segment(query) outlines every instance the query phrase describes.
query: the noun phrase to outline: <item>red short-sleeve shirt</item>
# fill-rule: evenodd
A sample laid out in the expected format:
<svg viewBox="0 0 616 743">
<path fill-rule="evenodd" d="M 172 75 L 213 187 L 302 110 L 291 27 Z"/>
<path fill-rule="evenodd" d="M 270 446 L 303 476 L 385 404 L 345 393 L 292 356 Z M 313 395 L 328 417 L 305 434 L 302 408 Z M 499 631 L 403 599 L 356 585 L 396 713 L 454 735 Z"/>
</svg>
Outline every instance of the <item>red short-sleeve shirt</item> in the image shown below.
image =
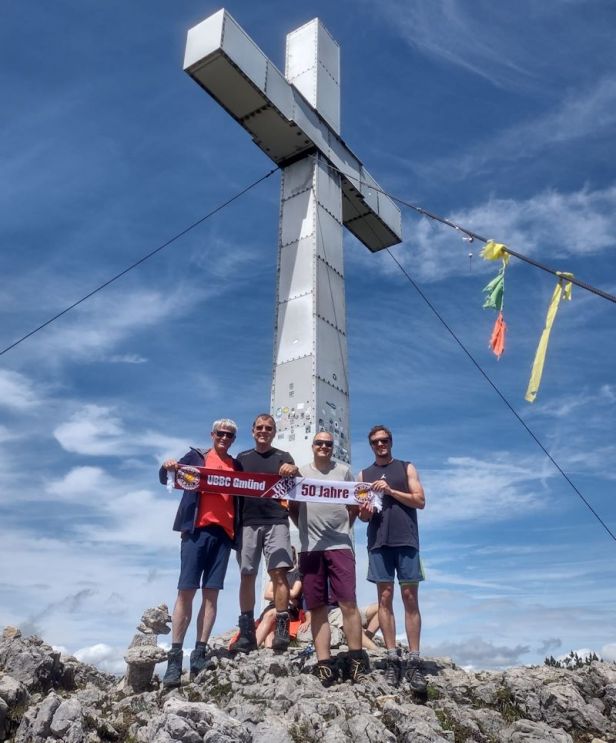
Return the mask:
<svg viewBox="0 0 616 743">
<path fill-rule="evenodd" d="M 220 525 L 232 540 L 234 536 L 234 503 L 233 496 L 213 493 L 200 493 L 198 512 L 195 527 L 202 527 L 213 525 Z M 206 455 L 204 464 L 206 468 L 230 471 L 234 469 L 231 457 L 221 458 L 215 450 L 211 449 Z"/>
</svg>

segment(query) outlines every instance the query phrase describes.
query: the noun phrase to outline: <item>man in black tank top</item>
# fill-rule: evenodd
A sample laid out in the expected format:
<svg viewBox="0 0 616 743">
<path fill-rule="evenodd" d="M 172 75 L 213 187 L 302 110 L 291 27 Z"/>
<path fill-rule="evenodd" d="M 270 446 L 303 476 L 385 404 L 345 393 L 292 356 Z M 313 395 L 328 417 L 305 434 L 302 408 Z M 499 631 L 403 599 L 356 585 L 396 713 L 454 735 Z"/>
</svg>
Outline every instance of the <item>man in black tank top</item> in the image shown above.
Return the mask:
<svg viewBox="0 0 616 743">
<path fill-rule="evenodd" d="M 372 488 L 383 495 L 383 509 L 376 513 L 369 505 L 360 509 L 359 519 L 369 522 L 367 536 L 369 564 L 368 580 L 377 584 L 379 622 L 387 650 L 385 679 L 396 687 L 404 675 L 412 690 L 425 695 L 427 687 L 421 666 L 419 651 L 421 620 L 418 602 L 418 585 L 424 578 L 419 552 L 417 510 L 425 507 L 424 490 L 415 467 L 410 463 L 394 459 L 391 453 L 393 436 L 385 426 L 379 425 L 371 428 L 368 439 L 375 455 L 375 463 L 359 472 L 359 480 L 372 483 Z M 405 615 L 405 625 L 408 643 L 408 654 L 401 661 L 396 648 L 396 628 L 393 607 L 394 581 L 397 573 Z"/>
</svg>

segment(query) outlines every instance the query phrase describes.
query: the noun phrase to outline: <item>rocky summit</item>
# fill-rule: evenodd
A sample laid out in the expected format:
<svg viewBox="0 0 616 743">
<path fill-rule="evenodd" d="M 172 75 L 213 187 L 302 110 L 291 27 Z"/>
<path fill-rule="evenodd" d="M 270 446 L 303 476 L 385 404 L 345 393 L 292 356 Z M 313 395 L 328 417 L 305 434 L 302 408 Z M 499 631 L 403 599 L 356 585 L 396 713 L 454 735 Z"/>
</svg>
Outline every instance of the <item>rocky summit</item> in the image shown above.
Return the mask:
<svg viewBox="0 0 616 743">
<path fill-rule="evenodd" d="M 402 741 L 410 743 L 478 741 L 488 743 L 606 743 L 616 741 L 616 664 L 596 661 L 576 670 L 549 667 L 515 668 L 497 672 L 466 672 L 447 659 L 426 659 L 425 668 L 429 681 L 427 699 L 416 699 L 405 681 L 395 689 L 384 680 L 381 655 L 371 654 L 372 671 L 367 681 L 354 685 L 347 681 L 325 690 L 311 672 L 315 657 L 293 648 L 283 655 L 274 655 L 271 650 L 262 650 L 235 658 L 229 657 L 221 641 L 208 666 L 192 683 L 187 678 L 180 688 L 164 691 L 155 675 L 149 682 L 149 688 L 136 692 L 124 676 L 123 680 L 61 655 L 37 637 L 23 638 L 18 630 L 6 628 L 0 641 L 0 740 L 15 743 L 62 741 L 69 743 L 101 743 L 115 740 L 133 743 L 232 743 L 294 743 L 360 741 L 379 743 Z"/>
</svg>

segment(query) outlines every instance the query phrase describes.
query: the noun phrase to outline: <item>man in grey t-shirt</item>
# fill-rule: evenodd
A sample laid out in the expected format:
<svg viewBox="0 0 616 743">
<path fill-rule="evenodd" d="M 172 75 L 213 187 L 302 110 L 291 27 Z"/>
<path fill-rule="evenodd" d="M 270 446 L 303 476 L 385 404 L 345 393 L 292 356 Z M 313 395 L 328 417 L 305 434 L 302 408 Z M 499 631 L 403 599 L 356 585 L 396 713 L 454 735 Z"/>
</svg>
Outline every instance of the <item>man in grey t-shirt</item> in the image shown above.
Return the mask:
<svg viewBox="0 0 616 743">
<path fill-rule="evenodd" d="M 334 602 L 340 607 L 343 618 L 343 627 L 349 647 L 349 662 L 346 675 L 354 682 L 362 682 L 368 669 L 367 657 L 362 651 L 362 627 L 355 594 L 355 560 L 351 535 L 351 527 L 359 508 L 342 504 L 304 503 L 289 502 L 290 516 L 299 529 L 300 541 L 299 567 L 302 578 L 305 604 L 311 615 L 311 629 L 317 657 L 316 674 L 324 686 L 330 686 L 338 680 L 336 668 L 332 663 L 330 650 L 331 634 L 328 619 L 328 606 Z M 331 433 L 321 431 L 316 434 L 312 444 L 313 462 L 300 467 L 300 474 L 306 478 L 339 481 L 352 481 L 353 477 L 347 464 L 332 462 L 333 438 Z"/>
</svg>

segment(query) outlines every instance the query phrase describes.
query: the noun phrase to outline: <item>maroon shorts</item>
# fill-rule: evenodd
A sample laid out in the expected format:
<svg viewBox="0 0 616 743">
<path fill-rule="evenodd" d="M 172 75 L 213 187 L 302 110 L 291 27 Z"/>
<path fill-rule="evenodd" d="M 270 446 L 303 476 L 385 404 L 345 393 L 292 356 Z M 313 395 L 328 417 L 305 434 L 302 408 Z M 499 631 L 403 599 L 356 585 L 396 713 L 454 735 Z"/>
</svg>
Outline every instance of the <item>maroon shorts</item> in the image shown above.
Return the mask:
<svg viewBox="0 0 616 743">
<path fill-rule="evenodd" d="M 304 597 L 306 609 L 310 610 L 337 602 L 351 602 L 356 603 L 356 596 L 355 587 L 356 583 L 355 560 L 353 551 L 348 549 L 305 552 L 299 554 L 299 568 L 302 579 Z"/>
</svg>

